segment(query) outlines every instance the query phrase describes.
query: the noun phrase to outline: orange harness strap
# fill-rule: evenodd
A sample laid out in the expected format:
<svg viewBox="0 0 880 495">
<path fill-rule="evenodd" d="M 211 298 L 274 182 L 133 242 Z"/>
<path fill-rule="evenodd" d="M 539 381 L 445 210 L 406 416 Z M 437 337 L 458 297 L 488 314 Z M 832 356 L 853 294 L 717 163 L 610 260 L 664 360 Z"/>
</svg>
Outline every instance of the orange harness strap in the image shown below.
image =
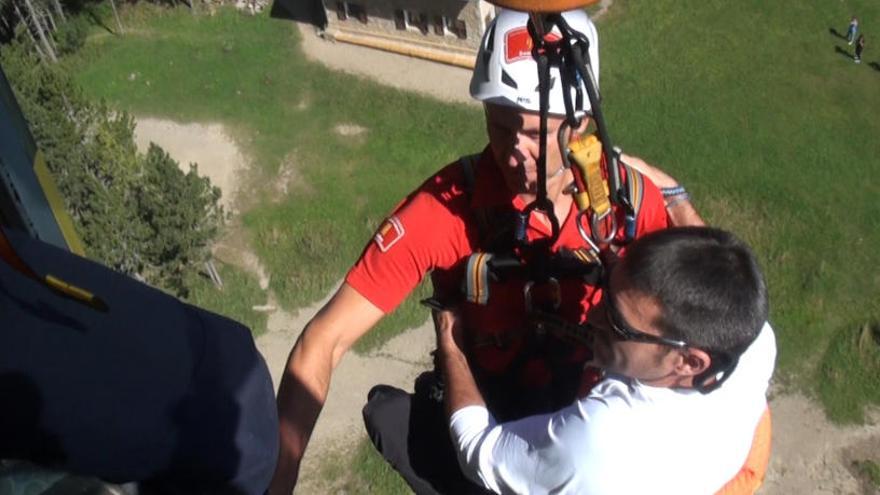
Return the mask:
<svg viewBox="0 0 880 495">
<path fill-rule="evenodd" d="M 756 427 L 751 449 L 743 466 L 734 478 L 728 481 L 715 495 L 738 495 L 753 494 L 763 483 L 769 462 L 771 450 L 771 414 L 768 406 Z"/>
</svg>

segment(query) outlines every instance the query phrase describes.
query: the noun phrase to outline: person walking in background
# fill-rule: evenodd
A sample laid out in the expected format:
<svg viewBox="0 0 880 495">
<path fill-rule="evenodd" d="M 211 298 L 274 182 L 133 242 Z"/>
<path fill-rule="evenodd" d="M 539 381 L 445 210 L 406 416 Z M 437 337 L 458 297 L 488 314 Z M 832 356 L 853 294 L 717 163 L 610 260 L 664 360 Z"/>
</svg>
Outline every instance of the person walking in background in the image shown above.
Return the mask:
<svg viewBox="0 0 880 495">
<path fill-rule="evenodd" d="M 858 26 L 859 22 L 856 16 L 852 16 L 851 20 L 848 27 L 847 34 L 847 40 L 849 45 L 853 45 L 857 31 L 858 31 Z"/>
<path fill-rule="evenodd" d="M 863 35 L 859 35 L 859 36 L 856 42 L 854 59 L 855 63 L 859 64 L 861 60 L 861 55 L 865 45 L 865 39 Z"/>
</svg>

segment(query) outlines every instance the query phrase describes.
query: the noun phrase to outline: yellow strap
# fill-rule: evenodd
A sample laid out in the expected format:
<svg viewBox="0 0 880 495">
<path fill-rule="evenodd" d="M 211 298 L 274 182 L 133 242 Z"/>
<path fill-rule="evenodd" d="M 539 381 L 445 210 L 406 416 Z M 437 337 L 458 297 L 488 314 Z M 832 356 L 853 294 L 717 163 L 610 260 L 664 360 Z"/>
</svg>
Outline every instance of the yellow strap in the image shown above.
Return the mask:
<svg viewBox="0 0 880 495">
<path fill-rule="evenodd" d="M 469 257 L 466 270 L 467 271 L 465 292 L 466 291 L 466 300 L 475 304 L 486 305 L 488 301 L 489 291 L 488 262 L 492 259 L 493 255 L 489 253 L 476 252 Z"/>
<path fill-rule="evenodd" d="M 596 263 L 600 261 L 598 255 L 593 250 L 584 248 L 576 248 L 572 252 L 578 260 L 585 264 L 591 264 Z"/>
<path fill-rule="evenodd" d="M 602 144 L 595 135 L 591 134 L 579 138 L 569 145 L 569 158 L 580 170 L 587 183 L 587 192 L 588 198 L 578 197 L 582 192 L 576 193 L 575 198 L 580 209 L 591 207 L 597 215 L 602 216 L 608 213 L 611 208 L 608 186 L 602 175 L 600 163 L 602 154 Z"/>
<path fill-rule="evenodd" d="M 72 220 L 65 208 L 63 199 L 47 166 L 43 154 L 38 149 L 34 159 L 33 168 L 34 172 L 48 202 L 53 215 L 66 242 L 71 252 L 83 257 L 85 256 L 85 250 L 81 240 L 77 234 Z"/>
<path fill-rule="evenodd" d="M 52 288 L 72 298 L 90 305 L 95 306 L 100 304 L 99 300 L 94 295 L 94 294 L 88 291 L 70 284 L 52 275 L 48 274 L 44 276 L 45 283 Z"/>
</svg>

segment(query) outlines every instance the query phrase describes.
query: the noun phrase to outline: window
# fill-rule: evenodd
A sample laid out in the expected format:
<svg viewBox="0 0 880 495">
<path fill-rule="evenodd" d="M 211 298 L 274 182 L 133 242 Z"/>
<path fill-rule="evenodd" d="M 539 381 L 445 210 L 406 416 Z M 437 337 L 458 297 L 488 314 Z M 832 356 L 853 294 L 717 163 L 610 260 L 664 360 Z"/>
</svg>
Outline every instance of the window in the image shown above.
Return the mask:
<svg viewBox="0 0 880 495">
<path fill-rule="evenodd" d="M 459 39 L 467 39 L 467 31 L 466 24 L 464 20 L 456 20 L 454 24 L 455 24 L 455 30 L 453 31 Z"/>
<path fill-rule="evenodd" d="M 349 17 L 353 17 L 359 20 L 361 23 L 366 24 L 368 20 L 366 10 L 361 4 L 357 4 L 340 1 L 336 3 L 336 11 L 338 19 L 345 22 Z"/>
<path fill-rule="evenodd" d="M 439 36 L 445 35 L 446 30 L 446 26 L 445 22 L 446 18 L 443 16 L 435 16 L 433 26 L 434 24 L 434 33 Z"/>
<path fill-rule="evenodd" d="M 414 23 L 423 34 L 427 35 L 429 32 L 429 17 L 427 13 L 423 13 L 416 16 L 416 22 Z"/>
<path fill-rule="evenodd" d="M 399 30 L 417 30 L 426 35 L 429 33 L 430 25 L 431 23 L 429 15 L 424 13 L 420 14 L 398 8 L 394 13 L 395 28 Z"/>
<path fill-rule="evenodd" d="M 362 4 L 347 3 L 348 13 L 351 17 L 357 18 L 362 24 L 367 24 L 368 19 L 366 11 Z"/>
</svg>

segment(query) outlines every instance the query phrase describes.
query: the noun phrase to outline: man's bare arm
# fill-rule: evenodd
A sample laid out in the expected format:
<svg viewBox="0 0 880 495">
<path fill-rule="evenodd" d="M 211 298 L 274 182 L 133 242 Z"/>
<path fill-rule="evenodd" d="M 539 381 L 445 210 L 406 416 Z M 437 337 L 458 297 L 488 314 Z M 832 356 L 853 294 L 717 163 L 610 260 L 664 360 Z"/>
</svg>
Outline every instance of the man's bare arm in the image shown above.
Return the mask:
<svg viewBox="0 0 880 495">
<path fill-rule="evenodd" d="M 665 198 L 667 215 L 672 226 L 676 227 L 689 226 L 702 226 L 706 225 L 686 194 Z M 675 188 L 680 185 L 676 180 L 658 168 L 651 165 L 639 158 L 621 153 L 621 160 L 626 164 L 636 169 L 661 189 Z"/>
<path fill-rule="evenodd" d="M 383 312 L 347 284 L 343 284 L 333 297 L 306 326 L 290 353 L 278 392 L 277 404 L 279 413 L 280 445 L 279 459 L 269 492 L 273 495 L 288 495 L 292 492 L 297 480 L 300 462 L 319 414 L 326 399 L 333 370 L 353 343 L 375 325 L 384 316 Z"/>
</svg>

